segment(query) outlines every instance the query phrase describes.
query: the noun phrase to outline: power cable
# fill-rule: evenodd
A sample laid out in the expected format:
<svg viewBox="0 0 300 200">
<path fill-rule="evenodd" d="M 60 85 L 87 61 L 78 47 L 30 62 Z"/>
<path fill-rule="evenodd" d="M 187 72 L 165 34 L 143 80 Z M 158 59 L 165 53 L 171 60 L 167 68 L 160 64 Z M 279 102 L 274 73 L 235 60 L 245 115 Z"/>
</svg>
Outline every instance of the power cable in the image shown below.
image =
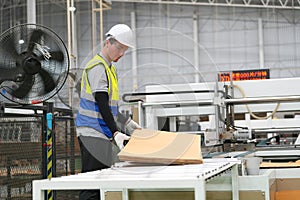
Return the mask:
<svg viewBox="0 0 300 200">
<path fill-rule="evenodd" d="M 280 102 L 278 102 L 275 108 L 270 115 L 268 115 L 264 117 L 260 117 L 254 114 L 249 107 L 248 104 L 245 104 L 245 105 L 247 109 L 247 110 L 252 117 L 256 119 L 261 119 L 259 120 L 267 119 L 274 116 L 278 110 L 280 105 Z M 247 97 L 246 96 L 244 90 L 239 86 L 234 84 L 233 87 L 238 89 L 240 93 L 241 93 L 243 98 Z"/>
</svg>

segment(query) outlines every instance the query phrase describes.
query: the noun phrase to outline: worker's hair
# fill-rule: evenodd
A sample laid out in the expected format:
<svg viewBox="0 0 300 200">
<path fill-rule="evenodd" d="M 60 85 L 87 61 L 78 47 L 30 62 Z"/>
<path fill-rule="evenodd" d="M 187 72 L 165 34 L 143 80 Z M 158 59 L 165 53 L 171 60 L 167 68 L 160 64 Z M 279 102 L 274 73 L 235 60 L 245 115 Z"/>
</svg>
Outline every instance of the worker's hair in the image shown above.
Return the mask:
<svg viewBox="0 0 300 200">
<path fill-rule="evenodd" d="M 109 38 L 108 41 L 109 39 L 110 44 L 112 44 L 116 42 L 117 42 L 117 40 L 113 38 Z"/>
<path fill-rule="evenodd" d="M 114 37 L 113 39 L 113 36 L 109 35 L 107 35 L 106 41 L 107 39 L 110 43 L 111 44 L 115 43 L 117 41 Z"/>
</svg>

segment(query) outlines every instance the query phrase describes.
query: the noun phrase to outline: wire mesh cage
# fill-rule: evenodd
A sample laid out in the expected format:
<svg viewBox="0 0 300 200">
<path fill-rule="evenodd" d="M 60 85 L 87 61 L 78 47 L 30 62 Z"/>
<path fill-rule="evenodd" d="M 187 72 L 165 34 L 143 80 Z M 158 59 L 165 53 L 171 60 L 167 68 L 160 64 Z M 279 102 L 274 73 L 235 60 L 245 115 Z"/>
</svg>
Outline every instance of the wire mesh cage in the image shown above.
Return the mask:
<svg viewBox="0 0 300 200">
<path fill-rule="evenodd" d="M 0 200 L 32 199 L 32 180 L 44 178 L 45 163 L 43 161 L 43 144 L 44 144 L 42 135 L 45 131 L 44 127 L 43 116 L 39 116 L 27 117 L 14 116 L 12 117 L 0 116 Z M 79 172 L 80 168 L 78 162 L 80 154 L 75 135 L 73 121 L 73 117 L 55 117 L 55 123 L 54 128 L 56 155 L 54 162 L 55 162 L 56 176 L 60 176 L 73 174 Z M 57 192 L 56 199 L 64 200 L 65 199 L 76 198 L 77 192 Z"/>
<path fill-rule="evenodd" d="M 0 200 L 13 199 L 31 199 L 31 183 L 33 179 L 37 179 L 42 177 L 41 165 L 42 155 L 41 141 L 42 125 L 42 121 L 41 117 L 23 117 L 19 118 L 13 117 L 1 117 L 0 120 Z"/>
</svg>

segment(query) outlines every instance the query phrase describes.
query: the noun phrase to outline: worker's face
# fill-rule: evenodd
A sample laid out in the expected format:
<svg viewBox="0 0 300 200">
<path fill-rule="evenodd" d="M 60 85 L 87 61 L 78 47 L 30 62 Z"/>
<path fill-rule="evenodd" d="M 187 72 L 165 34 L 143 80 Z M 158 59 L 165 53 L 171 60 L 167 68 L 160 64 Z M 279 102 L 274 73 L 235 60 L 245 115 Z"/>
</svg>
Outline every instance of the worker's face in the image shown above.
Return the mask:
<svg viewBox="0 0 300 200">
<path fill-rule="evenodd" d="M 122 44 L 117 41 L 116 41 L 111 44 L 112 43 L 108 42 L 109 44 L 109 55 L 111 60 L 115 62 L 116 62 L 124 55 L 128 48 L 128 46 Z"/>
</svg>

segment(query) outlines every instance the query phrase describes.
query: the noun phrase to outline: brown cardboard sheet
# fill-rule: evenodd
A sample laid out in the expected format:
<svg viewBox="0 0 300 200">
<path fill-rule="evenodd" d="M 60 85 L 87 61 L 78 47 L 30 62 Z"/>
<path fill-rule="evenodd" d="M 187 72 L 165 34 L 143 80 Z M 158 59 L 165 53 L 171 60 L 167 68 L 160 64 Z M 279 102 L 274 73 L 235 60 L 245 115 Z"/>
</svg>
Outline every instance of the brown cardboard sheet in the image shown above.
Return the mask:
<svg viewBox="0 0 300 200">
<path fill-rule="evenodd" d="M 294 162 L 263 162 L 260 164 L 260 168 L 284 168 L 288 167 L 286 168 L 293 167 L 300 167 L 300 160 L 298 160 Z"/>
<path fill-rule="evenodd" d="M 126 146 L 124 147 L 118 155 L 121 161 L 129 161 L 143 163 L 149 163 L 172 164 L 199 164 L 203 163 L 203 160 L 201 152 L 200 139 L 200 135 L 190 134 L 176 133 L 163 131 L 159 131 L 146 129 L 142 129 L 140 130 L 135 130 Z"/>
</svg>

